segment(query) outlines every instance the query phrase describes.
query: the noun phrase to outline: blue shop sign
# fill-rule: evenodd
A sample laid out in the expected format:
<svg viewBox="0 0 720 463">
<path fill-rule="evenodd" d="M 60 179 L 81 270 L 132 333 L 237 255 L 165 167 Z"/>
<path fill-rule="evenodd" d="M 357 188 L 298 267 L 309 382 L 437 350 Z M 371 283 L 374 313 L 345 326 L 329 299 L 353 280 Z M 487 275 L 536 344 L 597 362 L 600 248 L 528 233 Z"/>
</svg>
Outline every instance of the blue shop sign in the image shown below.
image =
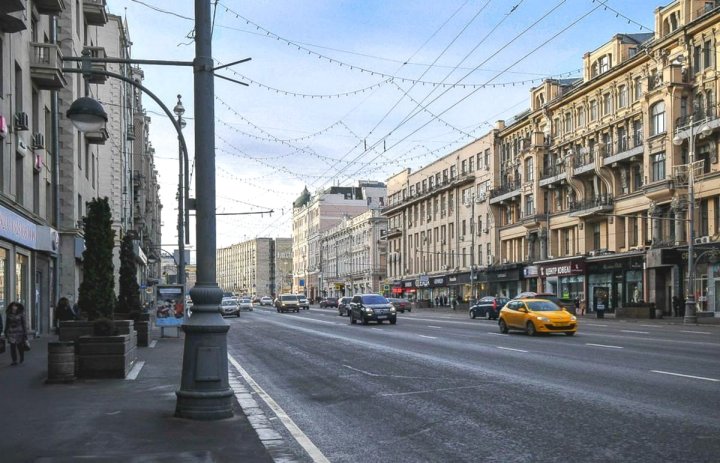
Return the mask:
<svg viewBox="0 0 720 463">
<path fill-rule="evenodd" d="M 37 244 L 37 225 L 14 212 L 0 205 L 0 237 L 31 249 L 35 249 Z"/>
</svg>

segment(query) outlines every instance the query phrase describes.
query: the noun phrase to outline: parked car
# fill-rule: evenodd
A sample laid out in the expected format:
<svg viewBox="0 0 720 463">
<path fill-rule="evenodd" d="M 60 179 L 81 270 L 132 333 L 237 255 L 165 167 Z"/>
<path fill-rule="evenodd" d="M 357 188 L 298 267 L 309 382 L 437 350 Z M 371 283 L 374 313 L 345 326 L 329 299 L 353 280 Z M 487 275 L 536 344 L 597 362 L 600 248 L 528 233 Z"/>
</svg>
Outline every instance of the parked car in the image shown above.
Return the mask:
<svg viewBox="0 0 720 463">
<path fill-rule="evenodd" d="M 380 325 L 384 320 L 388 320 L 392 324 L 396 324 L 397 318 L 396 309 L 382 296 L 378 294 L 364 294 L 353 296 L 350 305 L 351 310 L 350 315 L 350 321 L 352 325 L 359 321 L 366 326 L 369 321 L 375 321 Z"/>
<path fill-rule="evenodd" d="M 574 302 L 568 299 L 562 299 L 552 293 L 524 292 L 522 292 L 515 297 L 515 299 L 523 299 L 532 298 L 543 299 L 551 301 L 562 308 L 563 308 L 572 314 L 576 315 L 575 311 Z"/>
<path fill-rule="evenodd" d="M 412 309 L 411 304 L 407 299 L 399 298 L 386 298 L 395 308 L 397 312 L 404 313 L 406 310 L 410 313 Z"/>
<path fill-rule="evenodd" d="M 482 318 L 497 320 L 501 309 L 509 300 L 509 298 L 489 296 L 481 298 L 476 304 L 470 307 L 469 312 L 470 318 L 474 319 L 477 317 L 484 317 Z"/>
<path fill-rule="evenodd" d="M 225 316 L 234 315 L 239 318 L 240 314 L 240 308 L 237 299 L 231 297 L 227 297 L 222 299 L 221 304 L 222 315 Z"/>
<path fill-rule="evenodd" d="M 564 333 L 570 337 L 577 332 L 577 321 L 576 317 L 550 300 L 535 298 L 512 299 L 501 309 L 498 324 L 501 333 L 506 334 L 510 329 L 523 330 L 529 335 L 533 336 L 539 333 Z"/>
<path fill-rule="evenodd" d="M 309 302 L 306 296 L 302 295 L 297 295 L 299 303 L 299 307 L 305 310 L 309 310 Z"/>
<path fill-rule="evenodd" d="M 352 299 L 352 297 L 347 296 L 339 299 L 338 304 L 338 310 L 339 316 L 349 316 L 350 314 L 350 303 Z"/>
<path fill-rule="evenodd" d="M 273 304 L 273 299 L 267 296 L 265 296 L 260 299 L 260 305 L 263 306 L 272 306 Z"/>
<path fill-rule="evenodd" d="M 338 298 L 334 297 L 329 297 L 322 299 L 320 302 L 320 307 L 322 308 L 333 307 L 337 308 L 338 306 Z"/>
<path fill-rule="evenodd" d="M 260 297 L 258 296 L 254 296 L 252 299 L 252 303 L 260 303 Z"/>
<path fill-rule="evenodd" d="M 298 312 L 300 311 L 298 296 L 293 294 L 281 294 L 275 301 L 275 305 L 277 312 L 283 312 L 283 313 L 291 311 Z"/>
<path fill-rule="evenodd" d="M 239 301 L 239 307 L 241 311 L 253 311 L 253 304 L 251 299 L 249 298 L 241 298 Z"/>
</svg>

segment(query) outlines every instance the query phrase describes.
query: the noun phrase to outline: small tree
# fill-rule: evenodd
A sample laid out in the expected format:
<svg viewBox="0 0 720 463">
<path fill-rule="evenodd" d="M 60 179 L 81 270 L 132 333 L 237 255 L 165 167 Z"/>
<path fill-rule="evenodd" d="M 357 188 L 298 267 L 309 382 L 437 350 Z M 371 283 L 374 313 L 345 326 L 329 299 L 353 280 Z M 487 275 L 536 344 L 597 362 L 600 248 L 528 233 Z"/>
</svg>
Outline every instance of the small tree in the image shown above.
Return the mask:
<svg viewBox="0 0 720 463">
<path fill-rule="evenodd" d="M 140 289 L 137 279 L 137 266 L 133 247 L 134 237 L 131 233 L 127 233 L 123 239 L 120 252 L 119 298 L 118 299 L 117 312 L 127 315 L 130 319 L 137 320 L 141 312 Z"/>
<path fill-rule="evenodd" d="M 108 197 L 100 199 L 96 198 L 87 203 L 87 214 L 83 219 L 85 250 L 83 254 L 83 280 L 79 289 L 78 305 L 81 313 L 91 320 L 95 320 L 99 318 L 112 318 L 115 304 L 113 253 L 115 232 L 112 228 L 112 215 L 110 210 Z"/>
</svg>

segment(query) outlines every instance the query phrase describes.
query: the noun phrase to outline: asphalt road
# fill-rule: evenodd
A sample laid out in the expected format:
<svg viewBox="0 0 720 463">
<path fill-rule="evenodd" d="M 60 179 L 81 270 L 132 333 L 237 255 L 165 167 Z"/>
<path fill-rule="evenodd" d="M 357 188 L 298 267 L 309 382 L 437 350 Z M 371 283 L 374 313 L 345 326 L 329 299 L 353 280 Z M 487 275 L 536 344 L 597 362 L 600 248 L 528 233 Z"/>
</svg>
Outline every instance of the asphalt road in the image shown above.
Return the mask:
<svg viewBox="0 0 720 463">
<path fill-rule="evenodd" d="M 583 319 L 577 336 L 558 335 L 531 337 L 521 333 L 500 335 L 495 321 L 466 319 L 462 314 L 400 313 L 397 325 L 350 325 L 348 317 L 338 317 L 336 309 L 312 309 L 295 314 L 278 314 L 274 309 L 257 307 L 254 312 L 229 320 L 228 352 L 276 404 L 275 413 L 268 407 L 267 412 L 277 431 L 295 443 L 283 423 L 292 420 L 312 444 L 320 453 L 305 454 L 300 444 L 294 444 L 300 461 L 358 462 L 682 462 L 720 462 L 720 328 Z"/>
</svg>

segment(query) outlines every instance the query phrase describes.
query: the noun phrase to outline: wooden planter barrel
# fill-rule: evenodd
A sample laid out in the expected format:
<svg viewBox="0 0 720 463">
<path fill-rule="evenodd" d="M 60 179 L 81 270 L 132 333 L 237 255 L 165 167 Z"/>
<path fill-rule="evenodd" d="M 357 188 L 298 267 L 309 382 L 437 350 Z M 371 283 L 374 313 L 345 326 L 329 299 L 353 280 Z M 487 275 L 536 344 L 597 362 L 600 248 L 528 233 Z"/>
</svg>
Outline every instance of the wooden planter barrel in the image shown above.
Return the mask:
<svg viewBox="0 0 720 463">
<path fill-rule="evenodd" d="M 75 379 L 75 348 L 73 342 L 48 342 L 48 375 L 46 383 L 52 384 L 73 382 Z"/>
</svg>

